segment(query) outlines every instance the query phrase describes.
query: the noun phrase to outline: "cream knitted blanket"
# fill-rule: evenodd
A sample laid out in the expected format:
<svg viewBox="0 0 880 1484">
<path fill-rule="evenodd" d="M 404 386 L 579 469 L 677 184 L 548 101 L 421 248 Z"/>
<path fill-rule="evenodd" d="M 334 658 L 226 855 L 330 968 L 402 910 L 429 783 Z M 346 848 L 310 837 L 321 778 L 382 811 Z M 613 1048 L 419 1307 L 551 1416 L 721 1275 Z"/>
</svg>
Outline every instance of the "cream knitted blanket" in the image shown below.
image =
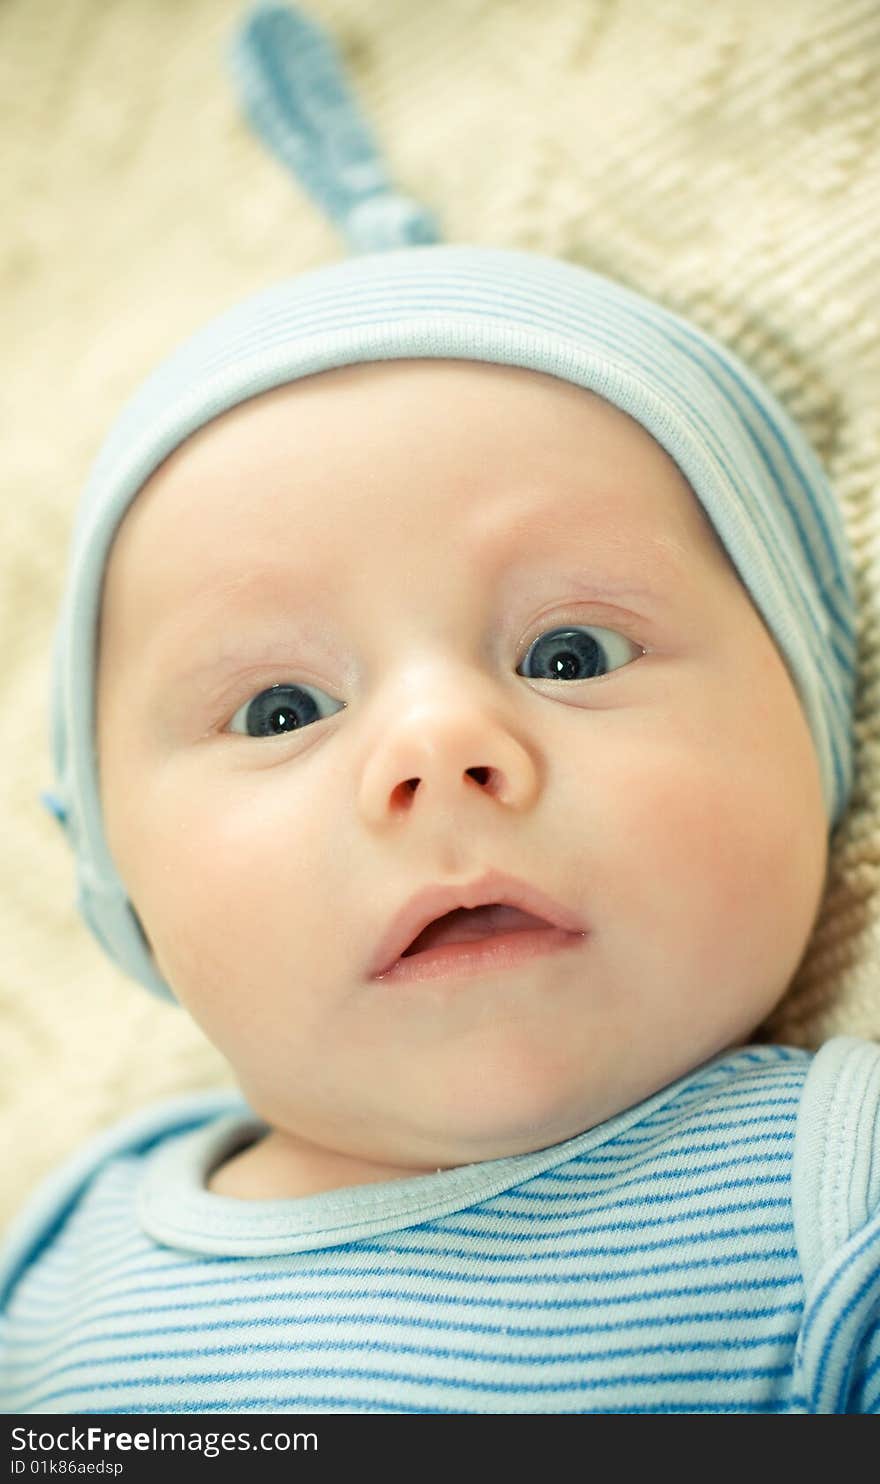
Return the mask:
<svg viewBox="0 0 880 1484">
<path fill-rule="evenodd" d="M 856 795 L 836 841 L 824 910 L 796 981 L 768 1030 L 776 1038 L 811 1046 L 841 1030 L 880 1038 L 880 518 L 880 9 L 874 0 L 663 0 L 443 0 L 301 0 L 335 40 L 398 183 L 437 211 L 447 240 L 532 249 L 570 258 L 654 296 L 728 342 L 761 375 L 803 426 L 830 470 L 855 550 L 862 617 Z M 0 1224 L 6 1221 L 40 1176 L 91 1132 L 160 1096 L 231 1081 L 225 1065 L 182 1012 L 154 1001 L 108 965 L 73 911 L 71 864 L 60 832 L 36 800 L 50 779 L 45 731 L 50 639 L 77 490 L 116 409 L 156 360 L 213 313 L 272 280 L 344 256 L 344 244 L 244 125 L 222 54 L 245 0 L 114 0 L 7 0 L 0 12 L 0 97 L 5 111 L 1 181 L 2 431 L 2 806 L 0 1024 L 4 1144 Z"/>
</svg>

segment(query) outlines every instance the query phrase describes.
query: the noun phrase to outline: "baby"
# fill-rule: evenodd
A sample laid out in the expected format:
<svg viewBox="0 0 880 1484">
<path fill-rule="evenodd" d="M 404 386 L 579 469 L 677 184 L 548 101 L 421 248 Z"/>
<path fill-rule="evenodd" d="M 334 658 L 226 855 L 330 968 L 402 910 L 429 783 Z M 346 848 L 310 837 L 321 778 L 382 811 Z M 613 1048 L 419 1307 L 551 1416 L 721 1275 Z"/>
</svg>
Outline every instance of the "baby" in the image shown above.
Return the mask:
<svg viewBox="0 0 880 1484">
<path fill-rule="evenodd" d="M 417 208 L 386 191 L 359 203 L 359 231 L 385 244 L 250 298 L 199 333 L 158 370 L 121 416 L 94 469 L 77 528 L 57 650 L 56 805 L 76 853 L 82 912 L 113 958 L 151 990 L 177 999 L 229 1061 L 242 1092 L 187 1097 L 146 1110 L 93 1141 L 44 1185 L 18 1221 L 4 1252 L 1 1405 L 16 1412 L 867 1412 L 880 1410 L 880 1048 L 850 1037 L 830 1041 L 818 1054 L 749 1040 L 791 984 L 823 899 L 830 837 L 850 794 L 854 629 L 848 555 L 834 496 L 796 427 L 734 356 L 689 324 L 598 275 L 536 254 L 422 241 Z"/>
</svg>

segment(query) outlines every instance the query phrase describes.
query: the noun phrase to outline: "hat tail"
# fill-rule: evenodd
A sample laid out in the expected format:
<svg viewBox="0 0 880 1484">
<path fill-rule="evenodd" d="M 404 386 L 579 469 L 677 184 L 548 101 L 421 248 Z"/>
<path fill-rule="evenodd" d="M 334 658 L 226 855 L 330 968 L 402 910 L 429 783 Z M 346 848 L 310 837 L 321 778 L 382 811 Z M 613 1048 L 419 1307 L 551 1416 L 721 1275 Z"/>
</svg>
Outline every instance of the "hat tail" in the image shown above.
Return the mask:
<svg viewBox="0 0 880 1484">
<path fill-rule="evenodd" d="M 316 23 L 294 7 L 273 3 L 256 4 L 231 43 L 229 58 L 245 112 L 254 129 L 330 218 L 354 252 L 366 252 L 438 242 L 441 236 L 435 217 L 423 204 L 395 190 L 372 135 L 347 84 L 341 60 L 332 43 Z"/>
</svg>

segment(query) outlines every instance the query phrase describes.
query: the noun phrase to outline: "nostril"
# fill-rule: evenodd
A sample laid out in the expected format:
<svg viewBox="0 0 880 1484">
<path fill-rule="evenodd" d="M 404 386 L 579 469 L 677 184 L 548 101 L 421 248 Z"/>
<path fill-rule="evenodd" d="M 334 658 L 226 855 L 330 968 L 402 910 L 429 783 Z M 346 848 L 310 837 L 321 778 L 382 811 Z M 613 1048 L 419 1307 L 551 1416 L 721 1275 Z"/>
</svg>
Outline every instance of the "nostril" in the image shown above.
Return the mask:
<svg viewBox="0 0 880 1484">
<path fill-rule="evenodd" d="M 400 782 L 393 791 L 391 798 L 392 807 L 399 809 L 414 795 L 421 782 L 421 778 L 413 777 Z M 477 766 L 466 769 L 466 776 L 471 777 L 482 788 L 495 782 L 495 788 L 497 792 L 496 770 L 488 766 Z"/>
<path fill-rule="evenodd" d="M 466 776 L 471 777 L 480 788 L 495 797 L 502 798 L 506 792 L 506 786 L 504 776 L 499 770 L 491 766 L 477 766 L 466 769 Z"/>
<path fill-rule="evenodd" d="M 399 811 L 407 804 L 418 787 L 420 781 L 417 777 L 401 781 L 394 789 L 391 796 L 391 804 L 392 808 Z"/>
</svg>

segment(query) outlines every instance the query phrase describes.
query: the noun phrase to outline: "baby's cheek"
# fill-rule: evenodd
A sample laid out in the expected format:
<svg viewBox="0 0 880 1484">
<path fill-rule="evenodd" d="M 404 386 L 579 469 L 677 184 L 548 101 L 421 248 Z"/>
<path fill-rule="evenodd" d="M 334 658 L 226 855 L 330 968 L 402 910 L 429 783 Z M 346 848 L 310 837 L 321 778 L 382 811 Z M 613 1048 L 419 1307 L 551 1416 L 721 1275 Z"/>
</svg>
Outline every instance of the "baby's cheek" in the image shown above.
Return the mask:
<svg viewBox="0 0 880 1484">
<path fill-rule="evenodd" d="M 772 997 L 782 993 L 801 956 L 815 913 L 824 873 L 825 821 L 808 778 L 771 763 L 766 747 L 757 750 L 750 761 L 734 748 L 719 747 L 684 753 L 678 765 L 662 765 L 659 759 L 648 766 L 630 812 L 631 837 L 642 841 L 647 869 L 641 883 L 646 921 L 654 921 L 665 936 L 670 956 L 677 952 L 697 983 L 713 984 L 718 992 Z"/>
<path fill-rule="evenodd" d="M 311 972 L 310 954 L 326 941 L 325 868 L 317 853 L 317 841 L 328 838 L 307 799 L 300 802 L 288 797 L 279 775 L 268 770 L 257 777 L 230 777 L 202 782 L 181 771 L 171 772 L 143 796 L 131 870 L 131 890 L 158 961 L 182 998 L 195 995 L 221 1000 L 246 997 L 256 1008 L 260 984 L 276 982 L 298 964 L 303 974 Z"/>
</svg>

